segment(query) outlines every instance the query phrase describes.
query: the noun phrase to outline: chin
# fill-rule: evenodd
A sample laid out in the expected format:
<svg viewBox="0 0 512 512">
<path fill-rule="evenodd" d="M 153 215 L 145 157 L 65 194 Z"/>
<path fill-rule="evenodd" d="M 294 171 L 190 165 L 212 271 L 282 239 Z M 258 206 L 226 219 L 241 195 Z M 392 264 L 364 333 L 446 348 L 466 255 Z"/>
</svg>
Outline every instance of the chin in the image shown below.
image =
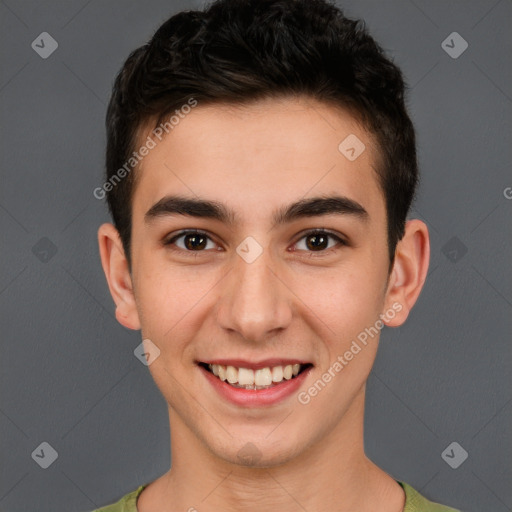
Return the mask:
<svg viewBox="0 0 512 512">
<path fill-rule="evenodd" d="M 282 465 L 288 463 L 296 457 L 300 451 L 297 446 L 297 443 L 290 438 L 269 440 L 261 437 L 247 438 L 243 439 L 239 438 L 235 440 L 231 439 L 228 446 L 217 446 L 211 450 L 216 456 L 231 464 L 251 468 L 270 468 Z"/>
</svg>

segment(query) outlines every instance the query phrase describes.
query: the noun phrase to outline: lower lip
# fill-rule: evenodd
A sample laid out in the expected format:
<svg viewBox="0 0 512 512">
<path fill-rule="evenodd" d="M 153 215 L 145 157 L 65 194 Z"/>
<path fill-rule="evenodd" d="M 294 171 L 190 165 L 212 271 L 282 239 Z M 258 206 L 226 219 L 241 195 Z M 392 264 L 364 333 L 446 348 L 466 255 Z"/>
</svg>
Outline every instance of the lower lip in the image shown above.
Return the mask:
<svg viewBox="0 0 512 512">
<path fill-rule="evenodd" d="M 201 366 L 198 366 L 206 378 L 217 392 L 223 397 L 236 405 L 249 407 L 266 406 L 274 404 L 288 397 L 296 391 L 297 391 L 309 373 L 312 368 L 307 369 L 290 380 L 284 380 L 280 383 L 269 388 L 257 390 L 252 390 L 241 388 L 236 388 L 223 381 Z"/>
</svg>

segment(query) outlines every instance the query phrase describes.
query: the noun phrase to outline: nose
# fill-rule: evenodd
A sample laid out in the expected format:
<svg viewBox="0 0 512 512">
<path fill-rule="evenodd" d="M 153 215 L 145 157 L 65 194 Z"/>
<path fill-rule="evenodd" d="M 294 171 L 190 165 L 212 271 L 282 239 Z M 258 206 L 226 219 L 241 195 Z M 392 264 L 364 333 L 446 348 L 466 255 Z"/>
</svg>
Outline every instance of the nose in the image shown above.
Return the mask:
<svg viewBox="0 0 512 512">
<path fill-rule="evenodd" d="M 232 332 L 236 332 L 246 340 L 255 343 L 264 341 L 290 326 L 292 315 L 292 302 L 293 294 L 286 284 L 286 281 L 277 261 L 273 261 L 268 249 L 264 249 L 262 253 L 256 260 L 249 263 L 237 254 L 233 255 L 233 267 L 226 277 L 217 306 L 217 320 L 222 328 Z"/>
</svg>

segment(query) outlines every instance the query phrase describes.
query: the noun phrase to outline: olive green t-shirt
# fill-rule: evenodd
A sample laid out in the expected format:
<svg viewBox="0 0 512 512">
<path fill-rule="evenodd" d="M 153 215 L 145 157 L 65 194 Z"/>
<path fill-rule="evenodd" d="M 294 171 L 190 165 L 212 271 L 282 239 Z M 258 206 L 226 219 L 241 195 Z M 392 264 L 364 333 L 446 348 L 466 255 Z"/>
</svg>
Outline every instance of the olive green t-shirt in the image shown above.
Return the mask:
<svg viewBox="0 0 512 512">
<path fill-rule="evenodd" d="M 405 505 L 403 512 L 461 512 L 457 510 L 428 500 L 408 484 L 398 481 L 404 490 L 406 498 Z M 96 510 L 93 512 L 137 512 L 137 508 L 136 503 L 139 496 L 146 485 L 142 485 L 134 491 L 126 495 L 118 502 Z"/>
</svg>

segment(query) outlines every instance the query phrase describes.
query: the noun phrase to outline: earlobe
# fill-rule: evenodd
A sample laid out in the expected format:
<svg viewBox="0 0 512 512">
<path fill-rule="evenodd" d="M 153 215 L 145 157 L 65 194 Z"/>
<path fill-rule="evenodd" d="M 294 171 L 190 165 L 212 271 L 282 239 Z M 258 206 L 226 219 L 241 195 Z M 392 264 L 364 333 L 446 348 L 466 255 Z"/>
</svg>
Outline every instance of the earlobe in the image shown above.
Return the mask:
<svg viewBox="0 0 512 512">
<path fill-rule="evenodd" d="M 116 305 L 116 319 L 124 326 L 131 329 L 136 330 L 140 329 L 140 323 L 133 291 L 132 280 L 124 250 L 118 231 L 111 223 L 105 223 L 98 229 L 98 242 L 102 266 L 105 274 L 111 295 Z"/>
<path fill-rule="evenodd" d="M 388 326 L 393 327 L 400 326 L 405 322 L 421 291 L 427 274 L 430 256 L 430 246 L 428 229 L 424 222 L 415 219 L 407 221 L 404 235 L 397 245 L 395 259 L 388 286 L 385 304 L 387 311 L 391 308 L 398 312 L 391 319 L 384 314 L 383 322 Z"/>
</svg>

